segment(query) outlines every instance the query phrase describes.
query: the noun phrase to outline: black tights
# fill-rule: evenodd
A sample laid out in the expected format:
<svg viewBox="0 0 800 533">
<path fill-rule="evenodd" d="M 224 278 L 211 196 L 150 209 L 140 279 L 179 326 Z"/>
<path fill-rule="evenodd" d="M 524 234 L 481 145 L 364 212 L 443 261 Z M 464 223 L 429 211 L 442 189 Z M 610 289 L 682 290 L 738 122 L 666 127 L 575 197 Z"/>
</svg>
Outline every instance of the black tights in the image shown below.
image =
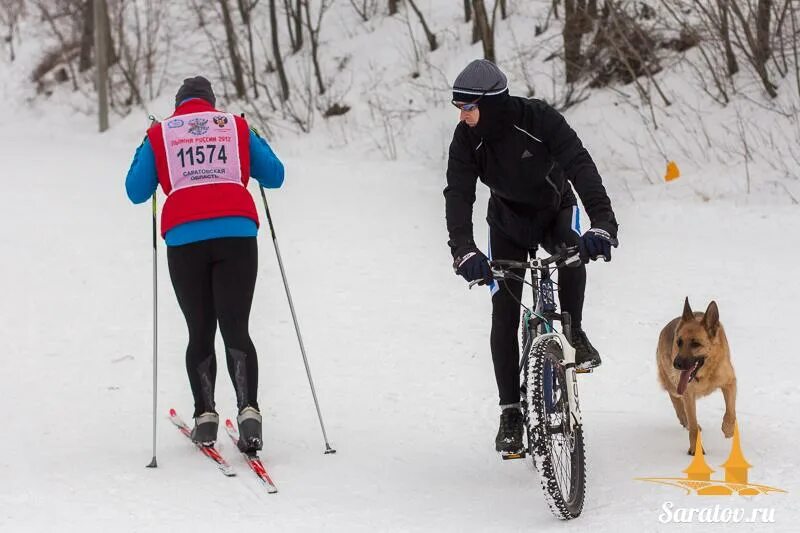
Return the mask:
<svg viewBox="0 0 800 533">
<path fill-rule="evenodd" d="M 490 342 L 494 368 L 500 399 L 500 406 L 520 402 L 519 345 L 520 301 L 524 287 L 520 281 L 495 281 L 497 289 L 492 296 L 492 325 Z M 581 325 L 586 279 L 585 265 L 578 267 L 565 267 L 558 269 L 559 299 L 562 310 L 570 313 L 574 329 L 579 329 Z M 569 207 L 560 211 L 547 234 L 543 247 L 552 255 L 555 246 L 563 243 L 569 246 L 577 245 L 579 235 L 574 229 L 573 208 Z M 529 253 L 535 254 L 535 250 L 530 251 L 518 245 L 491 227 L 490 232 L 490 258 L 519 261 L 527 260 Z M 524 271 L 513 271 L 522 277 Z"/>
<path fill-rule="evenodd" d="M 239 238 L 218 238 L 167 248 L 169 272 L 178 301 L 187 323 L 189 338 L 186 354 L 186 365 L 195 405 L 194 417 L 206 411 L 215 411 L 214 393 L 217 367 L 214 343 L 218 322 L 225 346 L 228 371 L 234 386 L 239 410 L 247 406 L 257 407 L 258 366 L 256 351 L 249 334 L 248 324 L 258 267 L 257 243 L 255 237 Z"/>
</svg>

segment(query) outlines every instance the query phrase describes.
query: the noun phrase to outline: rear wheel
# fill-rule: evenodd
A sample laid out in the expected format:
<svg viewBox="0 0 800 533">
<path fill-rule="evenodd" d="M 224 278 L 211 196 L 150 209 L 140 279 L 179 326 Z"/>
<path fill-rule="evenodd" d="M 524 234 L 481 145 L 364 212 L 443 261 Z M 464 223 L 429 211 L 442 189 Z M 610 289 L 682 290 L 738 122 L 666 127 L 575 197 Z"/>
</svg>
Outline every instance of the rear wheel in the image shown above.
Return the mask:
<svg viewBox="0 0 800 533">
<path fill-rule="evenodd" d="M 565 369 L 561 363 L 563 359 L 562 349 L 558 341 L 552 338 L 535 344 L 528 355 L 527 376 L 527 400 L 526 419 L 529 453 L 538 472 L 548 505 L 555 516 L 566 521 L 580 515 L 584 502 L 586 465 L 582 427 L 571 420 L 569 407 Z"/>
</svg>

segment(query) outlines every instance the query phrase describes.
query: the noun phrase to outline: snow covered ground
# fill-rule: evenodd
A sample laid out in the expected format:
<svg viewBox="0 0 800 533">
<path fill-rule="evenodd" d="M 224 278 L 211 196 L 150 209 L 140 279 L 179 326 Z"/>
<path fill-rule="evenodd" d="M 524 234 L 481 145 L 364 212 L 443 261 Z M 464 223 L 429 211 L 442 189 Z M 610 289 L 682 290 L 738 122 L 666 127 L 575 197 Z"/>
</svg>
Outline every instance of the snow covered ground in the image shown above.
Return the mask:
<svg viewBox="0 0 800 533">
<path fill-rule="evenodd" d="M 328 431 L 338 454 L 326 457 L 268 232 L 260 233 L 260 273 L 251 324 L 261 366 L 260 400 L 265 413 L 265 461 L 281 492 L 267 497 L 227 441 L 221 448 L 241 474 L 226 480 L 165 419 L 171 405 L 189 417 L 191 400 L 184 369 L 185 327 L 168 279 L 163 245 L 159 243 L 160 345 L 158 470 L 144 469 L 151 456 L 151 253 L 149 205 L 130 206 L 124 192 L 124 176 L 141 132 L 130 124 L 98 137 L 88 116 L 44 118 L 34 107 L 0 132 L 5 175 L 0 232 L 2 296 L 0 307 L 0 335 L 6 347 L 0 362 L 0 396 L 6 415 L 0 448 L 0 531 L 8 531 L 404 531 L 519 531 L 528 530 L 669 531 L 678 526 L 658 523 L 663 502 L 684 506 L 775 507 L 775 523 L 756 530 L 793 531 L 800 518 L 796 422 L 800 399 L 794 373 L 800 288 L 796 279 L 798 207 L 698 199 L 685 180 L 612 196 L 622 231 L 612 264 L 591 264 L 585 322 L 592 339 L 604 355 L 604 367 L 580 380 L 590 474 L 584 516 L 568 524 L 557 522 L 546 508 L 535 472 L 523 461 L 502 462 L 492 448 L 498 413 L 488 342 L 490 302 L 486 290 L 470 290 L 450 271 L 439 172 L 408 162 L 364 162 L 337 151 L 304 152 L 301 144 L 274 147 L 288 168 L 285 186 L 271 195 L 271 204 Z M 739 381 L 738 410 L 744 453 L 753 466 L 750 481 L 784 488 L 790 493 L 750 499 L 683 496 L 678 490 L 634 481 L 639 476 L 679 476 L 688 463 L 686 437 L 656 379 L 654 350 L 660 327 L 678 313 L 687 294 L 697 310 L 716 298 L 730 340 Z M 719 429 L 724 405 L 718 393 L 698 404 L 710 464 L 717 469 L 730 447 Z M 224 416 L 235 415 L 232 388 L 222 366 L 217 385 L 218 406 Z M 482 189 L 475 220 L 480 222 L 487 192 Z"/>
</svg>

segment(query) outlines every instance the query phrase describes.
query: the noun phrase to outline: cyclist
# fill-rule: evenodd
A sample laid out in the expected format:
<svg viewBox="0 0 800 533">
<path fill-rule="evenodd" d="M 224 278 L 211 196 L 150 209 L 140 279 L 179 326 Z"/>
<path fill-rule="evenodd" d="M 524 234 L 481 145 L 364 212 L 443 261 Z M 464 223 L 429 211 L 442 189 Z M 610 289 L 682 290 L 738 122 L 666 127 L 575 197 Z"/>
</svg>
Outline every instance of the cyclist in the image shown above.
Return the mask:
<svg viewBox="0 0 800 533">
<path fill-rule="evenodd" d="M 617 222 L 597 168 L 576 134 L 560 113 L 543 101 L 509 96 L 506 75 L 489 60 L 474 60 L 458 75 L 453 86 L 453 103 L 461 112 L 449 150 L 446 187 L 444 191 L 449 242 L 455 271 L 468 281 L 482 280 L 490 286 L 492 297 L 492 324 L 490 344 L 501 409 L 500 427 L 496 439 L 497 452 L 519 452 L 522 447 L 523 417 L 520 407 L 518 330 L 520 317 L 518 300 L 522 297 L 522 283 L 508 280 L 509 293 L 492 280 L 489 259 L 525 261 L 540 245 L 553 254 L 555 245 L 579 246 L 582 260 L 611 259 L 611 246 L 617 246 Z M 584 369 L 601 365 L 601 359 L 582 327 L 582 312 L 586 280 L 585 266 L 559 268 L 559 298 L 562 309 L 571 314 L 576 363 Z M 488 205 L 489 242 L 488 257 L 476 247 L 473 236 L 472 211 L 478 177 L 491 191 Z M 573 185 L 591 218 L 591 228 L 581 236 L 578 209 Z"/>
</svg>

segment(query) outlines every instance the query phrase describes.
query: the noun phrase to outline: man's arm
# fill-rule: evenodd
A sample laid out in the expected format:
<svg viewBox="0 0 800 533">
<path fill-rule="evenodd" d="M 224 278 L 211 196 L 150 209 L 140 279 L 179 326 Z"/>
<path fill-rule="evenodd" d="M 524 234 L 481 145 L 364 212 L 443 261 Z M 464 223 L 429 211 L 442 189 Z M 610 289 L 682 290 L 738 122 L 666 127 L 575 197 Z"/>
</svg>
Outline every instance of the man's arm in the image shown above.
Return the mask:
<svg viewBox="0 0 800 533">
<path fill-rule="evenodd" d="M 473 205 L 475 201 L 475 190 L 478 177 L 478 172 L 473 159 L 472 150 L 463 125 L 459 125 L 456 130 L 450 146 L 447 173 L 447 185 L 444 190 L 447 228 L 449 236 L 448 244 L 454 257 L 458 255 L 466 248 L 475 246 L 474 241 L 472 219 Z"/>
<path fill-rule="evenodd" d="M 617 232 L 617 222 L 611 206 L 611 202 L 604 187 L 596 165 L 575 132 L 560 113 L 548 105 L 543 105 L 542 130 L 544 141 L 554 158 L 573 184 L 590 218 L 592 227 L 604 229 L 614 237 Z"/>
</svg>

